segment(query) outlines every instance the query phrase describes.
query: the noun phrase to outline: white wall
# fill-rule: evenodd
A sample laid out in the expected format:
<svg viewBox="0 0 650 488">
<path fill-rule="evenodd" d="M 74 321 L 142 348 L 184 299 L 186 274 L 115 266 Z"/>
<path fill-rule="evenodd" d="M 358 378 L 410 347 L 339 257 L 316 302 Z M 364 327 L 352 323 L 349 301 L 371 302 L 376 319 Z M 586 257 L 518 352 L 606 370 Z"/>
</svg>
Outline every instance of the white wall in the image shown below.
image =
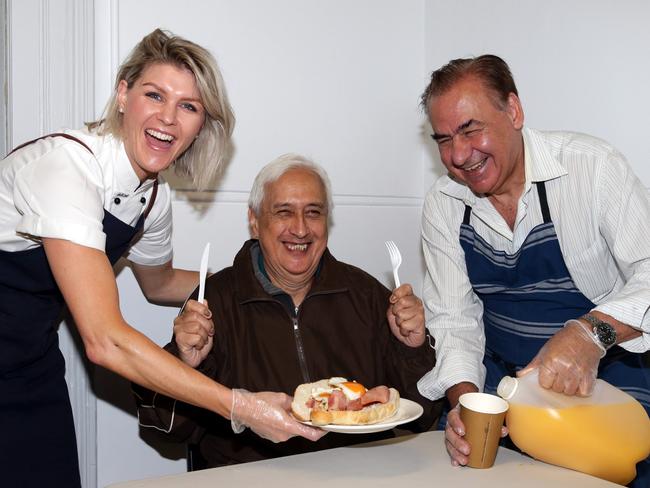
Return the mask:
<svg viewBox="0 0 650 488">
<path fill-rule="evenodd" d="M 541 128 L 582 130 L 609 139 L 626 154 L 646 185 L 650 186 L 645 130 L 650 106 L 648 99 L 650 33 L 642 26 L 650 20 L 650 5 L 644 1 L 550 0 L 544 2 L 507 0 L 450 2 L 441 0 L 256 0 L 178 1 L 59 0 L 55 3 L 42 0 L 10 1 L 11 100 L 10 145 L 61 125 L 78 124 L 89 118 L 83 107 L 98 115 L 110 91 L 116 65 L 143 35 L 160 25 L 210 48 L 220 63 L 238 120 L 235 132 L 236 153 L 217 192 L 194 195 L 179 190 L 174 203 L 176 265 L 196 268 L 204 242 L 212 242 L 211 269 L 226 267 L 246 236 L 245 202 L 252 179 L 261 166 L 284 151 L 300 151 L 322 163 L 331 175 L 336 206 L 330 246 L 337 257 L 359 265 L 390 285 L 388 260 L 382 242 L 389 238 L 396 240 L 405 254 L 402 277 L 420 287 L 422 273 L 418 237 L 419 217 L 423 194 L 441 170 L 427 134 L 430 130 L 418 108 L 418 99 L 430 72 L 452 58 L 494 52 L 509 61 L 522 96 L 528 125 Z M 165 448 L 165 458 L 139 438 L 128 383 L 100 370 L 95 376 L 94 391 L 97 395 L 97 485 L 185 470 L 179 449 Z M 169 339 L 175 310 L 145 303 L 128 268 L 117 276 L 123 312 L 128 321 L 162 345 Z M 94 467 L 93 446 L 81 439 L 90 472 Z M 81 45 L 94 51 L 94 67 Z M 95 39 L 94 49 L 79 39 Z M 95 83 L 79 81 L 94 74 Z M 74 83 L 62 83 L 74 74 Z M 188 199 L 206 199 L 202 205 Z"/>
<path fill-rule="evenodd" d="M 571 0 L 522 1 L 516 0 L 446 2 L 425 0 L 425 63 L 429 71 L 454 58 L 491 53 L 499 55 L 510 64 L 523 103 L 527 126 L 541 129 L 581 131 L 606 139 L 625 154 L 646 187 L 650 187 L 650 146 L 644 142 L 649 124 L 647 116 L 650 111 L 650 29 L 650 2 L 643 0 Z"/>
<path fill-rule="evenodd" d="M 7 53 L 5 48 L 8 38 L 6 30 L 7 24 L 7 7 L 5 2 L 0 2 L 0 73 L 4 73 L 0 75 L 0 155 L 7 154 L 7 109 L 7 79 L 6 75 L 8 65 L 6 57 Z"/>
</svg>

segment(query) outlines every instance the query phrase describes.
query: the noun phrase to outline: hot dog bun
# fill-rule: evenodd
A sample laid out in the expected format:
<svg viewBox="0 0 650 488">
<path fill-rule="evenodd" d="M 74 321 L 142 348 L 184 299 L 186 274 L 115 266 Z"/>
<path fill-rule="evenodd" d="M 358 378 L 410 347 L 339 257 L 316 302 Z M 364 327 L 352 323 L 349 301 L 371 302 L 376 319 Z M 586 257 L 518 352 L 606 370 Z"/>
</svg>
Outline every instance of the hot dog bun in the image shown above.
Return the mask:
<svg viewBox="0 0 650 488">
<path fill-rule="evenodd" d="M 332 387 L 328 379 L 300 385 L 295 390 L 292 406 L 292 412 L 297 419 L 303 421 L 311 421 L 313 425 L 320 426 L 329 424 L 346 425 L 364 425 L 378 423 L 392 416 L 398 410 L 400 398 L 399 393 L 395 388 L 389 388 L 389 400 L 385 403 L 374 403 L 366 406 L 359 410 L 326 410 L 319 408 L 311 408 L 306 406 L 314 391 L 325 390 Z"/>
</svg>

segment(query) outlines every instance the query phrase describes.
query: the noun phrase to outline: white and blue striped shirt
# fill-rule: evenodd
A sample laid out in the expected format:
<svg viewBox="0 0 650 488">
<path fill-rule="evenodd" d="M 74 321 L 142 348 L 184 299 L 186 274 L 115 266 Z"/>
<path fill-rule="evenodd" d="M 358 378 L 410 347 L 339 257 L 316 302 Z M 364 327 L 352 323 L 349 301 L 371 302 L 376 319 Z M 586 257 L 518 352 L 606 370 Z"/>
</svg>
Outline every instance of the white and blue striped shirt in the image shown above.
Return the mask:
<svg viewBox="0 0 650 488">
<path fill-rule="evenodd" d="M 523 128 L 526 180 L 524 192 L 519 200 L 514 230 L 509 227 L 487 198 L 477 197 L 466 187 L 445 176 L 438 179 L 425 198 L 422 220 L 422 244 L 427 268 L 423 294 L 429 331 L 436 341 L 437 361 L 435 368 L 418 381 L 420 393 L 432 399 L 442 398 L 450 386 L 466 381 L 483 387 L 486 372 L 482 364 L 485 342 L 483 327 L 483 307 L 468 278 L 464 254 L 458 238 L 466 204 L 472 207 L 472 225 L 477 233 L 494 248 L 510 254 L 517 252 L 532 229 L 543 222 L 535 181 L 545 181 L 551 215 L 566 264 L 575 284 L 584 295 L 597 305 L 598 310 L 644 332 L 642 336 L 620 345 L 629 351 L 640 352 L 650 349 L 650 199 L 647 191 L 618 151 L 602 140 L 582 134 L 566 132 L 544 132 Z"/>
</svg>

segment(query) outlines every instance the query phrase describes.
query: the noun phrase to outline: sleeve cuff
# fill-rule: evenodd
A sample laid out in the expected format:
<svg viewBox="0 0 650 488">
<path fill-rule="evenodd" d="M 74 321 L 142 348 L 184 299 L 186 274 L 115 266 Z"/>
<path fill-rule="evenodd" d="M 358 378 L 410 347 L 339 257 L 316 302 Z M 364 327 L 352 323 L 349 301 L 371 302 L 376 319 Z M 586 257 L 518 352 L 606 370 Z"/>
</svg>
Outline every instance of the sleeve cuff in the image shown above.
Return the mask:
<svg viewBox="0 0 650 488">
<path fill-rule="evenodd" d="M 422 396 L 431 400 L 437 400 L 446 396 L 446 392 L 450 387 L 463 382 L 469 382 L 477 385 L 479 391 L 483 391 L 485 376 L 485 368 L 481 363 L 479 367 L 472 368 L 470 364 L 461 358 L 453 358 L 449 357 L 445 358 L 438 357 L 435 368 L 430 371 L 421 378 L 417 384 L 418 390 Z"/>
<path fill-rule="evenodd" d="M 635 328 L 641 330 L 645 330 L 646 333 L 650 333 L 647 322 L 649 308 L 647 304 L 643 303 L 639 300 L 626 300 L 625 303 L 618 301 L 609 302 L 598 305 L 595 310 L 611 316 L 618 320 Z"/>
<path fill-rule="evenodd" d="M 48 219 L 44 219 L 34 215 L 24 215 L 15 230 L 19 233 L 38 238 L 54 238 L 67 240 L 80 245 L 97 249 L 101 251 L 105 251 L 105 245 L 106 237 L 101 228 L 94 228 L 73 222 L 59 222 Z"/>
<path fill-rule="evenodd" d="M 132 384 L 132 391 L 136 399 L 138 423 L 141 427 L 152 428 L 166 433 L 170 433 L 173 427 L 176 407 L 176 400 L 169 397 L 164 396 L 135 384 Z"/>
</svg>

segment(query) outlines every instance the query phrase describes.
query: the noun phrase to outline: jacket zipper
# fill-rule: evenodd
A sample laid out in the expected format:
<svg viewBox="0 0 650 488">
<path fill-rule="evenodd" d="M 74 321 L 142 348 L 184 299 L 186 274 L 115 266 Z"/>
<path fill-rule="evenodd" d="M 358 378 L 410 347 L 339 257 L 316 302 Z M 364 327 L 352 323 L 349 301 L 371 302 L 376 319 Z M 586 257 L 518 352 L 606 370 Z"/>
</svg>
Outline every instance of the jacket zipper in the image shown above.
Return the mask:
<svg viewBox="0 0 650 488">
<path fill-rule="evenodd" d="M 298 317 L 299 307 L 295 307 L 294 314 L 292 318 L 294 337 L 300 366 L 304 382 L 305 383 L 309 383 L 311 382 L 307 366 L 305 355 L 304 348 L 302 340 L 298 321 Z"/>
</svg>

